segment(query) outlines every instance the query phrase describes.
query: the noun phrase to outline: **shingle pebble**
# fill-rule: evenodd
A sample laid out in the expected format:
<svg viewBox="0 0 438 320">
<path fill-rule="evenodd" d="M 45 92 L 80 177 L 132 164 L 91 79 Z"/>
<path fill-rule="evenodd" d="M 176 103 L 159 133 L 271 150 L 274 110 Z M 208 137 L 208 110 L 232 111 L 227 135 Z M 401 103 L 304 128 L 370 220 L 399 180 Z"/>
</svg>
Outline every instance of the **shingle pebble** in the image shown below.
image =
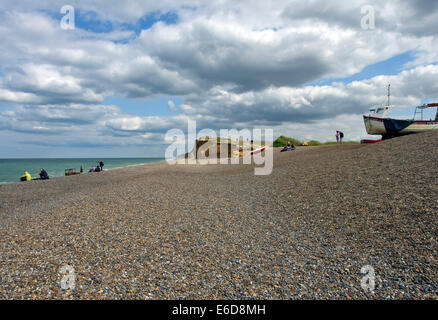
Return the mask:
<svg viewBox="0 0 438 320">
<path fill-rule="evenodd" d="M 0 299 L 438 299 L 437 235 L 438 191 L 437 185 L 438 131 L 391 139 L 375 145 L 354 145 L 311 147 L 298 147 L 296 151 L 281 153 L 274 150 L 274 172 L 268 176 L 255 176 L 253 165 L 209 165 L 171 166 L 161 163 L 90 174 L 0 186 Z M 371 265 L 375 273 L 375 292 L 364 291 L 361 286 L 361 267 Z M 62 289 L 60 269 L 67 265 L 74 269 L 75 289 Z"/>
</svg>

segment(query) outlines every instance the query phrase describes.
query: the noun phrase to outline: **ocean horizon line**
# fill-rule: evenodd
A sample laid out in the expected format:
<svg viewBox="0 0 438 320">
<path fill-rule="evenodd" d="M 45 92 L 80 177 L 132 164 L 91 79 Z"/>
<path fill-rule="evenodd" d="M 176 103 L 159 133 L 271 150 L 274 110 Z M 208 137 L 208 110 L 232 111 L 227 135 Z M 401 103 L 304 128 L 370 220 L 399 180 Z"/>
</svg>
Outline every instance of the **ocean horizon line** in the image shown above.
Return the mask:
<svg viewBox="0 0 438 320">
<path fill-rule="evenodd" d="M 153 156 L 155 157 L 29 157 L 31 158 L 18 157 L 4 158 L 0 157 L 0 160 L 41 160 L 51 159 L 55 160 L 60 159 L 164 159 L 164 157 L 159 157 Z"/>
<path fill-rule="evenodd" d="M 86 157 L 84 158 L 0 158 L 0 184 L 19 182 L 22 175 L 27 171 L 32 177 L 38 177 L 41 168 L 44 168 L 48 173 L 51 178 L 65 176 L 66 170 L 73 169 L 73 171 L 79 172 L 82 166 L 84 173 L 89 172 L 89 170 L 98 165 L 98 160 L 104 161 L 104 170 L 110 170 L 139 165 L 158 162 L 165 160 L 165 157 L 130 157 L 124 158 Z"/>
</svg>

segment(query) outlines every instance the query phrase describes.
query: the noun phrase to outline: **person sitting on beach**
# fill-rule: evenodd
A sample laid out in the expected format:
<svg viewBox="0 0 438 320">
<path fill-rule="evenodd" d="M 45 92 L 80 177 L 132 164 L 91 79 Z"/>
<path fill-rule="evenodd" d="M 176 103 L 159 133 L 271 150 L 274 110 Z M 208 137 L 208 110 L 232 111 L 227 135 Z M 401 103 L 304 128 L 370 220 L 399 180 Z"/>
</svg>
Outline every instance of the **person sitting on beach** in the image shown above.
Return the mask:
<svg viewBox="0 0 438 320">
<path fill-rule="evenodd" d="M 281 150 L 281 152 L 293 150 L 295 150 L 295 146 L 288 141 L 287 145 Z"/>
<path fill-rule="evenodd" d="M 49 179 L 49 175 L 48 174 L 44 168 L 40 168 L 40 174 L 39 172 L 40 177 L 42 180 Z"/>
<path fill-rule="evenodd" d="M 99 166 L 95 167 L 94 172 L 101 172 L 101 168 L 102 167 Z"/>
<path fill-rule="evenodd" d="M 20 180 L 23 181 L 28 181 L 32 180 L 31 177 L 31 176 L 26 170 L 25 173 L 21 176 Z"/>
</svg>

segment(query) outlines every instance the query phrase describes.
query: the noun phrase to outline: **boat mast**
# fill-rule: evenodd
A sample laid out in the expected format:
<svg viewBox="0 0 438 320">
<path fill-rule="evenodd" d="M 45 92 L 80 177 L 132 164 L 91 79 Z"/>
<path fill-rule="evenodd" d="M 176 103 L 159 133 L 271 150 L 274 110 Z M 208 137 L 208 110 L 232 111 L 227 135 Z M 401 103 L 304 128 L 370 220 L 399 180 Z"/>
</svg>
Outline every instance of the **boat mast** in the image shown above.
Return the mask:
<svg viewBox="0 0 438 320">
<path fill-rule="evenodd" d="M 390 84 L 388 84 L 388 104 L 386 105 L 390 106 Z"/>
</svg>

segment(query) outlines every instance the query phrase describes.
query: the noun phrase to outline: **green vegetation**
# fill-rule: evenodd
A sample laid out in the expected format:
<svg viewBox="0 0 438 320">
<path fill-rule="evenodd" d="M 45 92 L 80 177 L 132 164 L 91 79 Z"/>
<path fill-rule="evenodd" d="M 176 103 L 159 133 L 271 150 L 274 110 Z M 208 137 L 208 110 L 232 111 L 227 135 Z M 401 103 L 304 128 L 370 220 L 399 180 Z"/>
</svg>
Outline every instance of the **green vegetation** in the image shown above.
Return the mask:
<svg viewBox="0 0 438 320">
<path fill-rule="evenodd" d="M 307 142 L 309 146 L 317 146 L 322 145 L 322 143 L 316 140 L 311 140 Z"/>
<path fill-rule="evenodd" d="M 278 137 L 273 143 L 273 147 L 282 147 L 286 146 L 288 141 L 292 144 L 296 146 L 300 146 L 304 141 L 301 141 L 294 138 L 288 137 L 282 135 L 282 136 Z M 311 140 L 309 141 L 305 141 L 307 142 L 309 146 L 334 145 L 335 143 L 336 145 L 336 141 L 332 141 L 322 142 L 315 140 Z M 218 137 L 216 138 L 218 142 L 225 142 L 232 143 L 233 141 L 229 138 L 224 138 Z M 359 144 L 359 142 L 355 141 L 343 141 L 343 144 Z M 244 141 L 239 139 L 238 144 L 243 147 Z M 207 140 L 211 139 L 211 137 L 206 136 L 205 139 Z M 263 141 L 261 145 L 264 145 Z"/>
<path fill-rule="evenodd" d="M 282 147 L 286 146 L 288 141 L 290 141 L 291 144 L 296 145 L 301 145 L 302 142 L 296 139 L 283 136 L 279 136 L 273 143 L 273 147 Z"/>
<path fill-rule="evenodd" d="M 303 142 L 293 138 L 283 136 L 279 136 L 273 143 L 273 147 L 282 147 L 286 146 L 288 141 L 292 144 L 296 146 L 300 146 Z M 322 142 L 315 140 L 309 140 L 311 141 L 307 141 L 308 145 L 310 146 L 331 145 L 336 144 L 336 141 L 332 141 Z M 343 141 L 343 144 L 359 144 L 359 142 L 355 141 Z"/>
</svg>

